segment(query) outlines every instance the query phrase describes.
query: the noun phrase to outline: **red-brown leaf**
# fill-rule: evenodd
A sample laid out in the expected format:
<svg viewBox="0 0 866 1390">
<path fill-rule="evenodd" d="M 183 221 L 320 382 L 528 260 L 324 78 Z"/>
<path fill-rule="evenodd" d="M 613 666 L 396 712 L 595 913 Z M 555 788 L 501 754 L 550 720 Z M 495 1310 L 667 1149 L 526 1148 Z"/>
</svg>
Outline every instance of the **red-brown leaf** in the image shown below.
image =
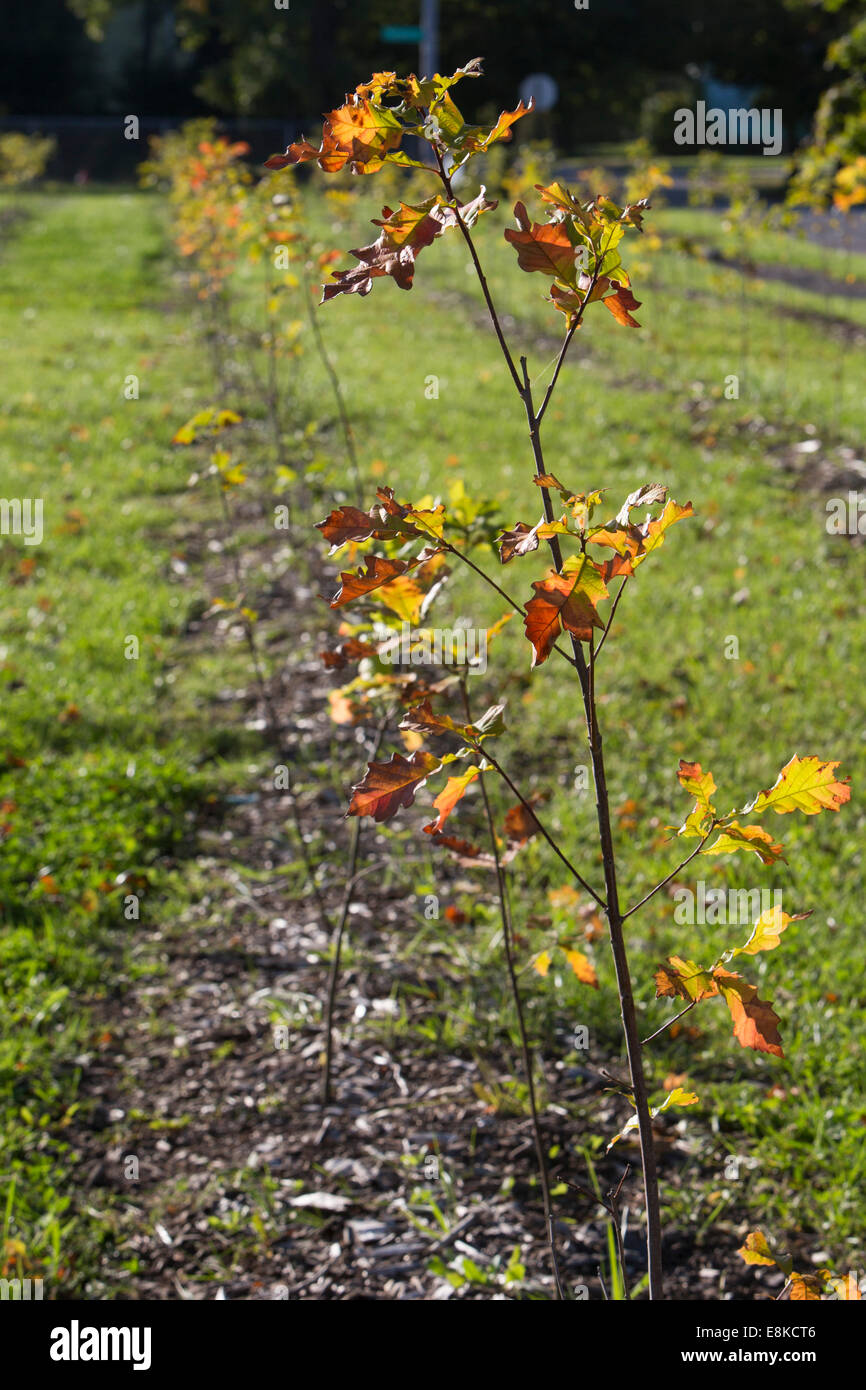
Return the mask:
<svg viewBox="0 0 866 1390">
<path fill-rule="evenodd" d="M 550 569 L 546 579 L 532 583 L 537 596 L 526 604 L 524 623 L 526 634 L 533 646 L 533 667 L 542 664 L 548 657 L 563 627 L 582 641 L 589 641 L 593 628 L 604 629 L 604 624 L 596 610 L 596 603 L 609 595 L 598 567 L 586 558 L 583 563 L 562 574 Z"/>
<path fill-rule="evenodd" d="M 337 608 L 380 587 L 400 575 L 404 574 L 409 567 L 407 562 L 374 555 L 367 558 L 366 569 L 359 567 L 357 572 L 345 572 L 340 574 L 341 587 L 330 601 L 330 607 Z"/>
<path fill-rule="evenodd" d="M 625 326 L 640 327 L 639 322 L 633 318 L 630 311 L 640 307 L 640 302 L 636 300 L 630 289 L 620 285 L 614 294 L 606 296 L 602 301 L 621 325 Z"/>
<path fill-rule="evenodd" d="M 408 760 L 401 753 L 394 753 L 388 763 L 370 762 L 364 779 L 353 787 L 353 794 L 347 815 L 371 816 L 379 823 L 389 819 L 401 809 L 411 805 L 417 792 L 430 774 L 440 766 L 439 760 L 432 754 L 416 750 Z"/>
</svg>

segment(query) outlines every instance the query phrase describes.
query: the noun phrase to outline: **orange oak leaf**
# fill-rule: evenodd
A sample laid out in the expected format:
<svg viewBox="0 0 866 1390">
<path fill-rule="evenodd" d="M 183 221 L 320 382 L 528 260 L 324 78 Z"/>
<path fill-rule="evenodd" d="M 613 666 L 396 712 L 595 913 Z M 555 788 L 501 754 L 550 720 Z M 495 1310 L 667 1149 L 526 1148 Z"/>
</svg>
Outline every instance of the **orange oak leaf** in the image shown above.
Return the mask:
<svg viewBox="0 0 866 1390">
<path fill-rule="evenodd" d="M 419 704 L 408 710 L 401 721 L 399 728 L 433 736 L 440 736 L 446 733 L 462 733 L 466 726 L 459 726 L 448 716 L 439 716 L 433 711 L 430 699 L 425 697 Z"/>
<path fill-rule="evenodd" d="M 411 289 L 414 277 L 416 250 L 410 243 L 395 245 L 383 234 L 373 243 L 368 246 L 351 250 L 350 254 L 362 264 L 348 271 L 336 271 L 332 273 L 334 283 L 324 284 L 322 304 L 344 293 L 357 293 L 364 297 L 370 292 L 374 278 L 391 277 L 401 289 Z"/>
<path fill-rule="evenodd" d="M 630 311 L 640 307 L 640 301 L 636 300 L 630 289 L 620 285 L 613 294 L 607 295 L 602 301 L 620 324 L 624 326 L 639 327 L 639 322 L 633 318 Z"/>
<path fill-rule="evenodd" d="M 469 868 L 480 868 L 493 870 L 497 869 L 497 862 L 493 854 L 482 850 L 469 842 L 446 833 L 431 835 L 431 843 L 442 846 L 451 852 L 459 865 Z M 500 867 L 510 863 L 519 852 L 518 847 L 512 846 L 504 851 L 500 851 L 499 860 Z"/>
<path fill-rule="evenodd" d="M 790 1301 L 821 1301 L 824 1281 L 818 1274 L 811 1273 L 801 1274 L 793 1272 L 790 1279 Z"/>
<path fill-rule="evenodd" d="M 522 845 L 539 832 L 539 824 L 531 809 L 522 803 L 518 803 L 507 811 L 504 821 L 506 836 L 509 841 Z M 537 795 L 531 799 L 536 800 L 540 799 Z"/>
<path fill-rule="evenodd" d="M 391 488 L 381 487 L 376 490 L 379 503 L 366 512 L 349 504 L 332 510 L 324 520 L 316 525 L 331 546 L 331 554 L 347 543 L 373 539 L 396 539 L 425 536 L 428 532 L 419 530 L 410 519 L 410 508 L 396 502 Z"/>
<path fill-rule="evenodd" d="M 492 856 L 486 856 L 480 848 L 461 838 L 446 834 L 437 834 L 433 836 L 433 843 L 448 849 L 462 861 L 469 863 L 488 864 L 488 859 L 491 866 L 494 862 Z"/>
<path fill-rule="evenodd" d="M 463 773 L 457 776 L 449 777 L 443 790 L 435 799 L 433 804 L 438 814 L 437 819 L 423 827 L 425 833 L 433 835 L 440 833 L 445 823 L 457 804 L 463 797 L 471 784 L 479 775 L 479 767 L 471 766 Z"/>
<path fill-rule="evenodd" d="M 363 595 L 373 591 L 406 572 L 408 565 L 407 561 L 389 559 L 373 554 L 366 560 L 366 569 L 359 567 L 356 573 L 348 572 L 340 573 L 341 587 L 330 601 L 330 607 L 337 608 Z"/>
<path fill-rule="evenodd" d="M 289 145 L 284 154 L 275 154 L 265 161 L 265 166 L 273 170 L 281 169 L 291 165 L 315 160 L 324 172 L 337 172 L 343 169 L 350 160 L 350 152 L 340 148 L 329 124 L 326 119 L 323 129 L 321 144 L 318 148 L 304 138 Z"/>
<path fill-rule="evenodd" d="M 607 583 L 613 578 L 620 577 L 626 578 L 634 574 L 634 569 L 631 560 L 626 556 L 616 554 L 610 559 L 601 563 L 599 567 L 603 580 Z"/>
<path fill-rule="evenodd" d="M 399 146 L 402 139 L 402 128 L 398 119 L 386 108 L 374 105 L 364 97 L 348 99 L 345 105 L 329 113 L 324 120 L 321 145 L 318 149 L 305 139 L 290 144 L 284 154 L 271 156 L 265 163 L 268 168 L 279 169 L 295 164 L 315 160 L 325 172 L 337 172 L 350 162 L 354 173 L 372 173 L 381 168 L 386 154 Z"/>
<path fill-rule="evenodd" d="M 718 967 L 712 973 L 730 1011 L 734 1025 L 734 1035 L 743 1047 L 772 1054 L 780 1058 L 784 1056 L 778 1031 L 779 1019 L 768 1002 L 760 1000 L 755 987 L 738 975 Z"/>
<path fill-rule="evenodd" d="M 585 555 L 566 562 L 561 574 L 552 568 L 544 579 L 533 583 L 536 596 L 526 604 L 524 623 L 526 634 L 533 647 L 532 668 L 546 661 L 563 627 L 581 641 L 589 641 L 594 628 L 604 629 L 604 624 L 596 610 L 597 603 L 609 595 L 599 567 Z"/>
<path fill-rule="evenodd" d="M 377 240 L 369 245 L 350 252 L 361 264 L 349 270 L 332 272 L 333 283 L 323 286 L 323 303 L 343 293 L 358 293 L 363 297 L 369 293 L 375 278 L 391 277 L 399 287 L 407 290 L 412 287 L 416 258 L 420 251 L 450 227 L 457 225 L 457 210 L 445 202 L 441 196 L 435 195 L 419 205 L 401 204 L 396 212 L 387 207 L 383 208 L 383 218 L 373 222 L 382 229 Z M 484 187 L 473 202 L 460 206 L 459 213 L 464 224 L 471 226 L 480 214 L 496 207 L 498 203 L 487 199 Z"/>
<path fill-rule="evenodd" d="M 534 484 L 542 488 L 552 488 L 558 490 L 564 495 L 572 495 L 569 489 L 563 484 L 558 479 L 555 475 L 544 473 L 546 474 L 536 475 L 533 479 Z"/>
<path fill-rule="evenodd" d="M 378 647 L 351 637 L 334 649 L 329 649 L 321 652 L 320 656 L 326 669 L 343 669 L 351 661 L 359 660 L 366 656 L 373 656 L 377 654 Z"/>
<path fill-rule="evenodd" d="M 518 224 L 518 230 L 507 228 L 504 234 L 507 241 L 517 249 L 519 267 L 528 272 L 539 271 L 576 288 L 578 271 L 576 261 L 576 249 L 569 236 L 563 222 L 531 223 L 524 203 L 517 201 L 514 211 Z"/>
<path fill-rule="evenodd" d="M 587 539 L 593 543 L 614 549 L 618 555 L 634 560 L 643 551 L 643 537 L 638 526 L 630 524 L 624 525 L 614 521 L 591 531 Z"/>
<path fill-rule="evenodd" d="M 386 153 L 399 147 L 402 139 L 402 128 L 399 120 L 391 111 L 364 98 L 356 98 L 327 114 L 324 128 L 338 149 L 348 152 L 352 163 L 352 173 L 373 173 L 381 167 Z"/>
<path fill-rule="evenodd" d="M 512 126 L 520 119 L 531 112 L 534 108 L 534 103 L 531 98 L 529 104 L 525 105 L 522 100 L 514 110 L 501 112 L 495 126 L 487 132 L 476 137 L 474 131 L 462 142 L 463 147 L 481 151 L 487 150 L 491 144 L 501 141 L 509 141 L 512 137 Z"/>
<path fill-rule="evenodd" d="M 565 953 L 568 963 L 576 977 L 579 981 L 592 987 L 598 989 L 599 985 L 596 971 L 586 955 L 579 951 L 572 949 L 566 949 Z"/>
<path fill-rule="evenodd" d="M 424 784 L 427 778 L 442 764 L 431 753 L 415 751 L 408 760 L 399 753 L 394 753 L 390 761 L 385 763 L 370 762 L 364 779 L 352 788 L 353 794 L 347 816 L 372 816 L 376 822 L 386 821 L 401 809 L 411 805 L 417 792 Z"/>
<path fill-rule="evenodd" d="M 369 513 L 348 505 L 330 511 L 328 517 L 315 525 L 335 550 L 350 541 L 362 541 L 378 535 L 375 522 Z"/>
</svg>

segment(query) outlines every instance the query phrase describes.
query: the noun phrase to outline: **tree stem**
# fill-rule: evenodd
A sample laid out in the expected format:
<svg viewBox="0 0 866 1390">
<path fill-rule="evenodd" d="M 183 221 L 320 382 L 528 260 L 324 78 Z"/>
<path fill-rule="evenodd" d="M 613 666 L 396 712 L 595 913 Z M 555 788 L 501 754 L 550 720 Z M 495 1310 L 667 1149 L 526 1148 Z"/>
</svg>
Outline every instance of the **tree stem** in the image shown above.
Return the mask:
<svg viewBox="0 0 866 1390">
<path fill-rule="evenodd" d="M 660 1210 L 655 1149 L 636 1013 L 623 930 L 623 918 L 619 904 L 615 856 L 601 734 L 598 726 L 593 677 L 580 642 L 572 635 L 571 644 L 582 693 L 596 792 L 597 821 L 604 865 L 606 908 L 632 1087 L 638 1123 L 646 1207 L 649 1298 L 655 1300 L 663 1298 Z M 526 358 L 520 357 L 521 376 L 517 371 L 505 340 L 469 229 L 457 212 L 458 225 L 467 244 L 504 357 L 518 393 L 524 405 L 537 476 L 546 475 L 540 431 L 541 418 L 549 402 L 569 346 L 600 276 L 597 266 L 560 352 L 552 381 L 545 394 L 540 412 L 535 411 Z M 562 555 L 558 535 L 549 537 L 550 552 L 557 572 L 562 570 Z M 548 488 L 541 488 L 546 521 L 555 520 Z M 454 193 L 438 153 L 441 180 L 451 200 Z"/>
<path fill-rule="evenodd" d="M 507 969 L 516 1015 L 524 1070 L 526 1078 L 532 1125 L 541 1185 L 547 1239 L 557 1300 L 562 1300 L 564 1296 L 561 1283 L 555 1246 L 554 1223 L 546 1158 L 538 1113 L 531 1054 L 529 1046 L 514 956 L 512 932 L 508 907 L 504 872 L 500 857 L 494 820 L 487 790 L 485 777 L 483 773 L 479 779 L 491 846 L 496 868 L 500 912 Z M 472 718 L 465 681 L 460 684 L 468 723 L 472 723 Z"/>
</svg>

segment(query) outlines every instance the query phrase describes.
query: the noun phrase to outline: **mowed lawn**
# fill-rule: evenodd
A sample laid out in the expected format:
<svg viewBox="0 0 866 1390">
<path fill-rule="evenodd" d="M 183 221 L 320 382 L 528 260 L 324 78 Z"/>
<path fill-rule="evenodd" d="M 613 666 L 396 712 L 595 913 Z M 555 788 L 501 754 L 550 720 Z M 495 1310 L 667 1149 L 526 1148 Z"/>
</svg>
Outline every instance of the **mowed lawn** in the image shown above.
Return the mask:
<svg viewBox="0 0 866 1390">
<path fill-rule="evenodd" d="M 625 902 L 633 902 L 678 862 L 663 832 L 690 809 L 674 775 L 681 756 L 713 769 L 723 810 L 753 797 L 795 752 L 841 760 L 853 798 L 838 816 L 773 818 L 788 861 L 773 869 L 706 858 L 689 867 L 682 884 L 782 890 L 785 909 L 813 914 L 789 927 L 781 946 L 743 970 L 780 1014 L 785 1060 L 747 1054 L 731 1039 L 728 1014 L 711 1002 L 695 1018 L 701 1035 L 660 1036 L 647 1059 L 656 1096 L 671 1073 L 686 1077 L 702 1102 L 688 1112 L 689 1162 L 664 1194 L 670 1219 L 690 1227 L 747 1220 L 856 1268 L 864 1259 L 864 953 L 861 928 L 866 761 L 861 686 L 866 663 L 863 542 L 827 533 L 825 479 L 863 451 L 862 386 L 866 356 L 865 258 L 821 251 L 822 286 L 803 289 L 687 254 L 676 237 L 715 242 L 735 257 L 737 234 L 709 214 L 659 212 L 662 249 L 622 249 L 641 303 L 641 331 L 621 329 L 601 306 L 590 312 L 545 423 L 547 466 L 578 492 L 604 486 L 613 512 L 638 484 L 657 480 L 695 508 L 630 585 L 599 667 L 601 707 Z M 29 216 L 6 234 L 0 257 L 0 319 L 5 385 L 0 422 L 0 496 L 45 499 L 43 544 L 2 538 L 3 840 L 0 850 L 0 957 L 5 1027 L 0 1053 L 0 1149 L 10 1266 L 50 1272 L 69 1290 L 98 1266 L 103 1219 L 65 1185 L 80 1070 L 100 1054 L 99 999 L 151 966 L 137 955 L 136 923 L 123 917 L 130 876 L 149 915 L 181 900 L 198 814 L 218 789 L 246 790 L 240 747 L 220 740 L 210 715 L 214 691 L 243 665 L 238 653 L 189 655 L 183 625 L 209 599 L 196 529 L 212 522 L 217 499 L 186 490 L 189 463 L 169 447 L 175 425 L 215 398 L 208 360 L 171 271 L 165 208 L 156 194 L 66 191 L 21 200 Z M 539 506 L 520 410 L 457 237 L 422 253 L 411 294 L 380 280 L 367 300 L 346 297 L 318 311 L 346 392 L 365 472 L 412 501 L 462 482 L 469 493 L 492 492 L 507 523 L 537 521 Z M 586 875 L 598 880 L 591 796 L 573 789 L 587 758 L 577 693 L 554 660 L 529 677 L 528 648 L 516 621 L 499 638 L 475 702 L 507 699 L 506 758 L 553 793 L 544 813 Z M 458 947 L 470 964 L 463 990 L 448 986 L 439 1019 L 415 1025 L 410 1001 L 390 1042 L 397 1048 L 483 1044 L 511 1015 L 492 977 L 494 925 Z M 593 1062 L 604 1065 L 620 1050 L 612 970 L 603 941 L 593 948 L 601 990 L 524 975 L 532 1030 L 548 1052 L 566 1053 L 575 1023 L 588 1026 Z M 541 386 L 555 354 L 559 315 L 543 300 L 545 280 L 517 272 L 502 208 L 479 229 L 479 245 L 510 336 Z M 669 1018 L 670 1005 L 654 1002 L 653 969 L 670 951 L 708 963 L 749 934 L 742 926 L 678 926 L 662 893 L 628 925 L 635 986 L 646 1034 Z M 364 245 L 381 201 L 371 178 L 360 201 L 335 204 L 306 193 L 309 223 L 322 250 Z M 515 867 L 516 924 L 534 941 L 562 875 L 542 846 L 530 845 Z M 481 626 L 502 612 L 495 595 L 459 577 L 439 610 L 444 627 L 458 614 Z M 294 409 L 299 431 L 329 413 L 323 370 L 305 354 Z M 765 261 L 816 269 L 807 245 L 768 236 Z M 504 574 L 509 591 L 527 599 L 544 560 L 518 559 Z M 313 474 L 344 474 L 333 433 L 322 433 Z M 247 440 L 251 472 L 264 481 L 275 469 L 262 435 Z M 576 1146 L 604 1148 L 590 1115 L 575 1115 Z M 250 316 L 260 287 L 251 270 L 238 275 L 237 296 Z M 402 837 L 383 830 L 378 848 L 398 856 Z M 139 376 L 139 400 L 124 399 L 128 375 Z M 139 659 L 125 659 L 128 636 L 139 637 Z M 723 394 L 736 375 L 738 399 Z"/>
<path fill-rule="evenodd" d="M 184 495 L 185 472 L 166 448 L 173 422 L 199 403 L 204 377 L 164 275 L 164 230 L 158 207 L 137 196 L 60 194 L 19 200 L 26 218 L 6 229 L 0 262 L 0 333 L 5 368 L 0 424 L 0 492 L 4 498 L 43 499 L 43 543 L 29 547 L 19 535 L 2 538 L 2 751 L 3 842 L 0 848 L 0 970 L 4 1024 L 0 1055 L 0 1146 L 7 1273 L 46 1273 L 50 1289 L 74 1289 L 93 1267 L 100 1226 L 69 1187 L 67 1138 L 75 1123 L 81 1068 L 96 1063 L 111 1040 L 95 1023 L 93 1009 L 119 988 L 136 988 L 136 896 L 140 922 L 152 914 L 161 873 L 188 839 L 195 807 L 208 792 L 207 738 L 190 691 L 178 695 L 174 650 L 190 604 L 171 562 L 194 522 L 196 501 Z M 139 399 L 123 395 L 129 375 L 139 378 Z"/>
</svg>

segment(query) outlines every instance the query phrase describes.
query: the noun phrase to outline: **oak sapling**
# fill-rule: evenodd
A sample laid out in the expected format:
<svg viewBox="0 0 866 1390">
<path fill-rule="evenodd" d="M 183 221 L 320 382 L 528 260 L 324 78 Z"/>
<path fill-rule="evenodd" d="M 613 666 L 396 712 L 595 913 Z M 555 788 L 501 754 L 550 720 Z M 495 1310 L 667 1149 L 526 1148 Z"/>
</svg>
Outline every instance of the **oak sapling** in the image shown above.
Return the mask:
<svg viewBox="0 0 866 1390">
<path fill-rule="evenodd" d="M 334 553 L 349 547 L 353 568 L 344 569 L 331 608 L 362 602 L 367 614 L 344 630 L 344 642 L 324 657 L 330 667 L 365 662 L 357 677 L 331 696 L 350 719 L 385 698 L 409 706 L 399 728 L 416 736 L 412 749 L 372 763 L 353 789 L 347 815 L 387 821 L 435 777 L 446 779 L 423 831 L 431 843 L 464 864 L 487 865 L 496 875 L 507 967 L 517 1013 L 532 1113 L 556 1294 L 562 1298 L 551 1203 L 523 1015 L 505 869 L 530 836 L 541 836 L 607 919 L 629 1069 L 627 1091 L 635 1113 L 611 1144 L 636 1129 L 639 1137 L 646 1211 L 649 1297 L 663 1298 L 660 1213 L 652 1119 L 664 1110 L 697 1103 L 697 1095 L 678 1086 L 651 1107 L 642 1049 L 682 1014 L 715 997 L 728 1006 L 736 1039 L 743 1046 L 780 1057 L 779 1018 L 750 982 L 728 968 L 734 958 L 774 950 L 793 917 L 776 908 L 760 915 L 746 941 L 726 947 L 707 967 L 674 955 L 656 973 L 657 997 L 685 1005 L 647 1038 L 640 1039 L 626 948 L 624 923 L 699 855 L 754 854 L 763 866 L 778 862 L 783 848 L 754 816 L 839 809 L 850 797 L 847 781 L 836 778 L 837 764 L 812 756 L 791 758 L 772 787 L 738 810 L 718 812 L 714 777 L 695 762 L 681 761 L 676 775 L 695 806 L 672 835 L 698 844 L 634 906 L 621 905 L 597 695 L 599 662 L 624 593 L 643 562 L 664 545 L 671 527 L 693 516 L 692 503 L 672 500 L 663 484 L 645 482 L 612 515 L 602 488 L 564 481 L 545 464 L 541 427 L 571 344 L 591 305 L 602 304 L 620 327 L 637 330 L 639 305 L 619 251 L 625 236 L 640 233 L 648 201 L 619 206 L 603 195 L 584 201 L 560 182 L 536 186 L 542 209 L 536 221 L 521 201 L 514 208 L 516 226 L 504 232 L 521 270 L 546 276 L 549 302 L 562 319 L 562 344 L 546 387 L 536 403 L 525 356 L 514 356 L 483 270 L 472 231 L 477 220 L 496 206 L 483 189 L 463 202 L 454 195 L 453 175 L 510 133 L 532 106 L 503 112 L 492 129 L 466 123 L 451 94 L 458 81 L 481 75 L 477 58 L 449 77 L 377 74 L 326 116 L 319 145 L 301 139 L 267 162 L 275 170 L 314 160 L 322 170 L 372 174 L 389 163 L 429 173 L 435 190 L 421 204 L 382 208 L 375 240 L 351 252 L 358 265 L 331 273 L 322 302 L 349 294 L 368 295 L 380 277 L 411 290 L 418 255 L 449 230 L 464 240 L 508 372 L 525 417 L 534 470 L 536 520 L 515 520 L 497 535 L 501 565 L 532 570 L 517 599 L 473 558 L 473 524 L 484 519 L 484 503 L 475 503 L 467 526 L 464 495 L 404 500 L 383 485 L 369 511 L 341 504 L 318 527 Z M 540 807 L 494 749 L 504 726 L 504 706 L 498 702 L 477 718 L 469 706 L 466 679 L 425 680 L 396 673 L 379 660 L 382 625 L 417 624 L 437 596 L 444 572 L 453 562 L 465 564 L 504 601 L 505 611 L 488 638 L 519 613 L 535 670 L 555 655 L 580 688 L 594 785 L 603 883 L 593 884 L 549 830 Z M 457 831 L 451 818 L 473 787 L 481 790 L 489 839 L 487 850 Z M 570 966 L 589 988 L 598 984 L 591 962 L 569 942 L 558 943 Z M 488 788 L 498 778 L 517 802 L 499 827 Z M 426 140 L 430 155 L 418 160 L 402 148 L 406 135 Z M 551 964 L 548 952 L 535 957 L 536 970 L 544 975 Z M 551 561 L 539 570 L 535 553 L 545 547 Z M 356 565 L 361 545 L 376 544 Z"/>
</svg>

